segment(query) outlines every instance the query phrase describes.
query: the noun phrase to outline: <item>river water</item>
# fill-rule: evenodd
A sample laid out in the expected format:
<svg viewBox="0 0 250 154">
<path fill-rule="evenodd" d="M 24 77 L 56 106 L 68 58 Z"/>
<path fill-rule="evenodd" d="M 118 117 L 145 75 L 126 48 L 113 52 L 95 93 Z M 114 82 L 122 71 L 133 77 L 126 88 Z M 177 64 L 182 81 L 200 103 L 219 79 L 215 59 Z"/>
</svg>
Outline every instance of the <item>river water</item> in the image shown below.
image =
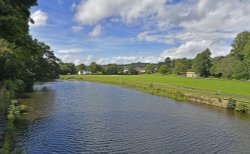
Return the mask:
<svg viewBox="0 0 250 154">
<path fill-rule="evenodd" d="M 17 145 L 26 150 L 27 154 L 69 154 L 102 153 L 154 153 L 152 154 L 171 153 L 183 154 L 192 153 L 226 153 L 239 154 L 250 153 L 250 117 L 247 115 L 236 113 L 217 108 L 197 104 L 178 102 L 173 100 L 118 87 L 96 83 L 76 81 L 59 81 L 37 85 L 35 85 L 35 92 L 28 94 L 29 98 L 24 99 L 24 103 L 31 107 L 29 114 L 23 115 L 23 124 L 18 128 Z"/>
</svg>

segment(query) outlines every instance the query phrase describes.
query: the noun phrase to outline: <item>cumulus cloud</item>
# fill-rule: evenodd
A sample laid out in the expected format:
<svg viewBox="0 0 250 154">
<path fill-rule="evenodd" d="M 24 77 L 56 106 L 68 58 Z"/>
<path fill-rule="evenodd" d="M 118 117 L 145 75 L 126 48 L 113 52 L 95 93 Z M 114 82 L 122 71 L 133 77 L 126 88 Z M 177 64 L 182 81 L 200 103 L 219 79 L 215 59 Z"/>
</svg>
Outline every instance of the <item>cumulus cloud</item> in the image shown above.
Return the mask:
<svg viewBox="0 0 250 154">
<path fill-rule="evenodd" d="M 48 15 L 44 12 L 40 10 L 36 10 L 38 11 L 33 12 L 30 17 L 33 19 L 34 23 L 35 24 L 29 23 L 29 25 L 33 27 L 38 27 L 45 26 L 47 25 Z"/>
<path fill-rule="evenodd" d="M 81 48 L 72 48 L 68 49 L 64 49 L 56 51 L 59 53 L 65 53 L 63 54 L 68 53 L 78 53 L 83 51 L 83 49 Z"/>
<path fill-rule="evenodd" d="M 75 56 L 68 54 L 60 54 L 58 55 L 57 55 L 62 61 L 67 62 L 72 62 L 77 65 L 82 63 L 88 65 L 92 62 L 94 61 L 99 64 L 105 65 L 106 64 L 114 63 L 119 64 L 127 64 L 137 62 L 154 63 L 158 63 L 156 62 L 164 60 L 160 57 L 156 56 L 117 56 L 105 58 L 100 58 L 92 56 L 94 55 L 82 56 L 84 57 Z"/>
<path fill-rule="evenodd" d="M 118 17 L 122 19 L 125 23 L 130 23 L 135 21 L 140 18 L 144 18 L 158 12 L 157 10 L 162 8 L 163 5 L 164 7 L 165 0 L 115 0 L 117 1 L 111 0 L 82 0 L 77 7 L 77 11 L 75 16 L 75 20 L 78 22 L 83 25 L 93 25 L 106 18 L 114 17 Z"/>
<path fill-rule="evenodd" d="M 200 40 L 198 41 L 188 41 L 176 48 L 167 49 L 167 50 L 162 53 L 160 57 L 165 58 L 165 57 L 176 58 L 193 58 L 199 53 L 209 47 L 209 48 L 211 51 L 213 57 L 217 56 L 226 55 L 230 49 L 230 47 L 224 42 L 215 42 L 208 40 Z"/>
<path fill-rule="evenodd" d="M 91 30 L 93 31 L 88 34 L 93 37 L 94 37 L 98 36 L 102 34 L 102 27 L 100 25 L 96 25 L 98 26 L 95 26 L 93 30 Z"/>
<path fill-rule="evenodd" d="M 91 25 L 97 25 L 90 34 L 92 36 L 97 36 L 101 34 L 102 27 L 99 25 L 103 20 L 108 19 L 115 24 L 119 22 L 129 25 L 136 23 L 143 23 L 142 30 L 136 37 L 136 40 L 141 41 L 156 42 L 160 43 L 173 44 L 177 43 L 181 45 L 174 48 L 167 49 L 160 54 L 161 59 L 168 56 L 174 58 L 183 58 L 181 57 L 193 58 L 198 53 L 207 48 L 210 48 L 212 52 L 212 56 L 218 56 L 228 54 L 230 51 L 230 43 L 239 31 L 240 32 L 250 30 L 250 22 L 249 18 L 250 12 L 250 0 L 219 0 L 189 0 L 178 2 L 171 0 L 107 0 L 81 0 L 81 2 L 74 6 L 76 12 L 75 19 L 80 26 Z M 146 55 L 145 58 L 137 58 L 133 60 L 128 59 L 126 61 L 135 61 L 139 59 L 143 61 L 149 59 Z M 126 60 L 126 57 L 120 57 L 120 61 Z M 109 59 L 119 59 L 119 57 L 114 57 Z"/>
</svg>

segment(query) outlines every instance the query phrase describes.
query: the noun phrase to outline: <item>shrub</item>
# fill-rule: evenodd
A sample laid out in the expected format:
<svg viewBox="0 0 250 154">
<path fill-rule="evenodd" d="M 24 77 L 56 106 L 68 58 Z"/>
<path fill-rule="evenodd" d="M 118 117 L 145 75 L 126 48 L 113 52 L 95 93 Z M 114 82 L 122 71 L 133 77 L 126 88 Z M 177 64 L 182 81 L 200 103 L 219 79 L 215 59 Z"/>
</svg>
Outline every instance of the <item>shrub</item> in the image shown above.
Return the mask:
<svg viewBox="0 0 250 154">
<path fill-rule="evenodd" d="M 17 105 L 18 101 L 17 103 L 17 100 L 11 100 L 11 103 L 9 108 L 8 119 L 9 120 L 13 122 L 14 121 L 18 118 L 20 117 L 20 106 Z"/>
<path fill-rule="evenodd" d="M 228 99 L 227 109 L 234 110 L 235 110 L 236 106 L 236 101 L 231 98 Z"/>
<path fill-rule="evenodd" d="M 245 113 L 249 111 L 248 103 L 241 102 L 239 103 L 238 104 L 236 110 L 241 112 Z"/>
<path fill-rule="evenodd" d="M 19 93 L 24 91 L 25 85 L 23 81 L 18 79 L 19 80 L 12 80 L 14 81 L 10 80 L 5 80 L 4 82 L 4 86 L 6 90 L 10 91 L 11 95 L 10 94 L 11 98 L 14 98 L 15 97 L 15 93 Z"/>
</svg>

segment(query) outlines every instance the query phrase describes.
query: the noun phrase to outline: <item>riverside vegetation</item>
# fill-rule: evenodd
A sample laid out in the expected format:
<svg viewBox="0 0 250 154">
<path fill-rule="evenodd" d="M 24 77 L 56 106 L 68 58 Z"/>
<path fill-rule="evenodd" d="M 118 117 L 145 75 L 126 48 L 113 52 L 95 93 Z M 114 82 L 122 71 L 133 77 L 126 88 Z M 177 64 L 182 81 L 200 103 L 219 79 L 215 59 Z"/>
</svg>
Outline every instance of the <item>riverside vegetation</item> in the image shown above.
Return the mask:
<svg viewBox="0 0 250 154">
<path fill-rule="evenodd" d="M 215 99 L 219 101 L 225 99 L 227 104 L 221 105 L 217 103 L 216 106 L 226 107 L 229 109 L 244 112 L 249 112 L 249 104 L 250 98 L 249 94 L 250 88 L 250 83 L 245 81 L 229 80 L 222 79 L 200 78 L 190 78 L 172 75 L 163 75 L 158 74 L 154 75 L 62 75 L 60 79 L 69 80 L 80 80 L 96 82 L 121 86 L 157 95 L 171 98 L 182 101 L 191 101 L 195 98 L 204 100 L 204 97 L 209 100 Z M 196 102 L 200 102 L 199 100 Z"/>
<path fill-rule="evenodd" d="M 29 33 L 29 23 L 35 23 L 30 17 L 30 8 L 35 5 L 37 5 L 37 0 L 27 0 L 23 1 L 17 0 L 0 0 L 0 69 L 0 83 L 4 83 L 4 86 L 2 96 L 0 103 L 0 114 L 2 119 L 7 119 L 6 124 L 6 129 L 4 143 L 0 145 L 2 146 L 1 153 L 7 154 L 12 152 L 14 144 L 15 124 L 23 108 L 16 99 L 18 99 L 21 93 L 27 91 L 31 91 L 34 82 L 41 81 L 49 81 L 58 77 L 59 73 L 59 65 L 60 61 L 54 54 L 48 45 L 33 38 Z"/>
<path fill-rule="evenodd" d="M 18 120 L 23 112 L 25 112 L 26 108 L 26 106 L 20 104 L 18 99 L 17 101 L 17 99 L 20 94 L 24 88 L 22 84 L 23 83 L 18 80 L 12 81 L 7 79 L 4 83 L 2 98 L 1 97 L 2 102 L 0 105 L 1 116 L 1 120 L 3 120 L 7 119 L 4 138 L 0 151 L 0 153 L 4 154 L 8 154 L 12 152 L 14 148 L 15 142 L 15 138 L 16 130 L 15 123 L 19 121 Z M 18 150 L 14 153 L 20 154 L 25 153 L 21 150 Z"/>
</svg>

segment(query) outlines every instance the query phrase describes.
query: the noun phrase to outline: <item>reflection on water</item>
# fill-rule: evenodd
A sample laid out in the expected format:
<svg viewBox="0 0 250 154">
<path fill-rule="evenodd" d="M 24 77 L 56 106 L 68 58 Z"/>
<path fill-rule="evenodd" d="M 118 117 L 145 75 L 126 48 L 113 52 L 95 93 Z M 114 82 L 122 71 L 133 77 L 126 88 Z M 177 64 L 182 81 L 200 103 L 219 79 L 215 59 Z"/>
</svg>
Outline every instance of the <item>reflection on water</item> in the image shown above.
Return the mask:
<svg viewBox="0 0 250 154">
<path fill-rule="evenodd" d="M 18 144 L 26 150 L 28 154 L 45 154 L 55 153 L 66 154 L 71 153 L 75 154 L 82 153 L 248 153 L 250 150 L 250 139 L 250 117 L 247 115 L 231 112 L 221 109 L 208 106 L 186 103 L 179 103 L 172 100 L 122 88 L 95 83 L 75 81 L 64 81 L 37 85 L 35 86 L 36 92 L 27 95 L 31 97 L 24 100 L 27 105 L 31 107 L 30 113 L 24 116 L 25 121 L 28 121 L 27 127 L 20 127 L 18 135 Z"/>
</svg>

